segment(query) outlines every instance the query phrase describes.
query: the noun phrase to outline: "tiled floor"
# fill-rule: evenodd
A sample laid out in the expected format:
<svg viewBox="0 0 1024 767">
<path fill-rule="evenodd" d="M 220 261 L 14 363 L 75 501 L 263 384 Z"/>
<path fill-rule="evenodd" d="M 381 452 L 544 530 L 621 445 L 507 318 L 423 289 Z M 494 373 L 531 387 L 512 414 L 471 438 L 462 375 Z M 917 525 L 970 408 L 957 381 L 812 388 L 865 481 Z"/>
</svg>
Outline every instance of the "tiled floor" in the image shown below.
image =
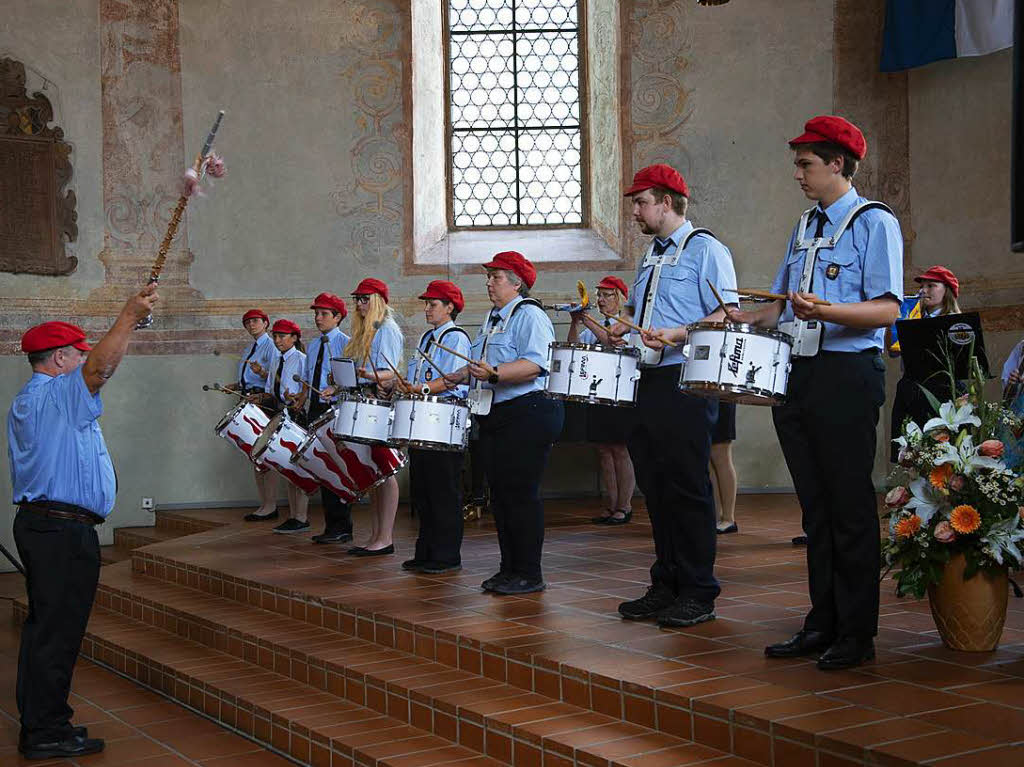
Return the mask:
<svg viewBox="0 0 1024 767">
<path fill-rule="evenodd" d="M 19 630 L 11 621 L 11 602 L 5 599 L 0 602 L 0 765 L 80 765 L 84 767 L 200 767 L 289 767 L 292 763 L 125 679 L 81 658 L 76 667 L 71 704 L 76 712 L 75 723 L 88 726 L 90 736 L 105 738 L 107 747 L 103 753 L 75 760 L 31 761 L 22 759 L 17 753 L 18 715 L 15 699 Z M 20 574 L 0 574 L 0 596 L 21 596 L 23 592 Z"/>
<path fill-rule="evenodd" d="M 597 510 L 592 502 L 549 502 L 544 565 L 550 588 L 542 594 L 506 599 L 479 592 L 479 582 L 495 570 L 497 546 L 488 520 L 467 527 L 463 572 L 433 578 L 401 572 L 398 564 L 411 553 L 415 529 L 403 509 L 396 532 L 397 555 L 370 560 L 347 557 L 342 548 L 312 546 L 306 536 L 273 536 L 266 525 L 244 525 L 239 509 L 180 513 L 227 525 L 135 551 L 133 574 L 127 562 L 105 569 L 96 632 L 110 638 L 106 658 L 118 643 L 144 650 L 146 623 L 316 687 L 333 692 L 390 715 L 438 734 L 438 723 L 452 720 L 452 737 L 472 749 L 494 742 L 498 761 L 525 765 L 537 747 L 545 751 L 545 765 L 673 765 L 707 761 L 724 766 L 727 752 L 773 767 L 880 765 L 1024 765 L 1024 600 L 1012 599 L 1002 647 L 991 654 L 949 652 L 938 640 L 926 601 L 897 599 L 885 583 L 877 660 L 855 671 L 820 673 L 810 661 L 768 661 L 762 646 L 797 630 L 807 605 L 804 552 L 788 542 L 798 531 L 798 515 L 791 495 L 742 496 L 738 515 L 741 533 L 720 538 L 717 572 L 723 587 L 716 621 L 680 631 L 621 621 L 614 610 L 619 601 L 642 594 L 653 550 L 642 504 L 630 525 L 603 529 L 587 522 Z M 515 687 L 540 700 L 508 711 L 489 695 Z M 614 720 L 641 728 L 611 734 Z"/>
</svg>

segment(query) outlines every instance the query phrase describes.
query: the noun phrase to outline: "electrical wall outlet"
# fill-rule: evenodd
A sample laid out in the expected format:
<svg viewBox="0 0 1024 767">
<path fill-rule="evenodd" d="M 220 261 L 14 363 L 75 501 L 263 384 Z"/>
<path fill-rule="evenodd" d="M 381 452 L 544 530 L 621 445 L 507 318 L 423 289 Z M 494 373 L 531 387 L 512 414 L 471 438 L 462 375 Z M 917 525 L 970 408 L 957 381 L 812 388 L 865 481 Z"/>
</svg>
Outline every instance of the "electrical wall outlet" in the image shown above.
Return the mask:
<svg viewBox="0 0 1024 767">
<path fill-rule="evenodd" d="M 144 510 L 148 510 L 152 511 L 155 507 L 154 499 L 151 497 L 143 497 L 142 499 L 141 508 Z"/>
</svg>

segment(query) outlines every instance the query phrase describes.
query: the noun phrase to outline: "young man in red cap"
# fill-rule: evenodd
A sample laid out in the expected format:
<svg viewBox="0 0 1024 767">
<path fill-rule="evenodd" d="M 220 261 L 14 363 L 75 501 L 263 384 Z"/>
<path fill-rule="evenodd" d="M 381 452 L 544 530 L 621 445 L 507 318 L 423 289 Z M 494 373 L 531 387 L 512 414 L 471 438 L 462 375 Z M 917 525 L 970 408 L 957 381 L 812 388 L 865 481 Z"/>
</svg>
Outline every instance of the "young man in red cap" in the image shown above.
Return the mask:
<svg viewBox="0 0 1024 767">
<path fill-rule="evenodd" d="M 721 590 L 713 572 L 716 546 L 716 514 L 709 472 L 711 430 L 718 413 L 718 401 L 685 394 L 678 390 L 686 325 L 694 322 L 720 320 L 724 314 L 711 286 L 722 292 L 736 288 L 735 273 L 730 252 L 708 229 L 696 229 L 686 217 L 689 192 L 684 178 L 668 165 L 655 165 L 639 170 L 624 195 L 632 199 L 633 215 L 644 235 L 653 235 L 653 240 L 639 267 L 626 308 L 634 323 L 645 329 L 634 427 L 628 442 L 638 484 L 644 494 L 654 536 L 656 560 L 651 569 L 652 584 L 643 597 L 620 604 L 619 613 L 631 620 L 656 618 L 660 625 L 687 626 L 714 619 L 714 602 Z M 611 327 L 611 335 L 620 339 L 630 330 L 620 323 Z M 663 340 L 679 341 L 675 348 L 664 345 Z"/>
<path fill-rule="evenodd" d="M 851 181 L 867 148 L 860 130 L 841 117 L 825 115 L 807 121 L 804 133 L 790 142 L 796 168 L 794 177 L 807 198 L 817 203 L 798 222 L 771 290 L 789 297 L 753 312 L 730 311 L 730 319 L 766 327 L 779 327 L 794 336 L 794 350 L 786 404 L 773 408 L 773 419 L 802 509 L 803 530 L 806 534 L 811 607 L 802 630 L 788 640 L 764 648 L 768 657 L 795 657 L 822 653 L 817 666 L 824 670 L 854 667 L 873 657 L 879 606 L 880 542 L 875 489 L 872 480 L 879 409 L 885 400 L 883 348 L 885 330 L 898 316 L 903 287 L 902 238 L 898 221 L 888 208 L 859 196 Z M 822 297 L 828 306 L 811 302 Z"/>
<path fill-rule="evenodd" d="M 487 292 L 493 308 L 471 345 L 474 362 L 445 377 L 451 387 L 470 381 L 474 390 L 489 390 L 493 399 L 489 413 L 476 416 L 480 431 L 478 448 L 491 490 L 491 503 L 501 551 L 500 570 L 481 584 L 482 589 L 505 595 L 536 592 L 545 589 L 541 565 L 544 531 L 544 512 L 540 492 L 542 476 L 553 443 L 563 427 L 563 402 L 543 396 L 549 345 L 555 339 L 552 323 L 538 302 L 527 297 L 537 277 L 533 264 L 517 251 L 498 252 L 484 267 L 487 271 Z"/>
<path fill-rule="evenodd" d="M 273 341 L 267 331 L 270 323 L 268 315 L 259 308 L 249 309 L 243 316 L 242 325 L 254 340 L 239 364 L 238 379 L 237 386 L 227 387 L 246 395 L 262 393 L 268 372 L 277 354 Z M 261 507 L 243 517 L 245 521 L 256 521 L 277 518 L 277 474 L 271 471 L 262 471 L 254 465 L 254 476 Z"/>
<path fill-rule="evenodd" d="M 16 696 L 21 718 L 19 752 L 28 759 L 71 759 L 103 750 L 103 739 L 90 739 L 84 727 L 74 727 L 68 699 L 72 675 L 97 587 L 100 563 L 98 540 L 94 526 L 103 522 L 115 506 L 116 475 L 98 422 L 103 409 L 98 392 L 117 369 L 136 324 L 151 313 L 159 295 L 151 284 L 128 300 L 110 331 L 91 349 L 81 328 L 65 322 L 46 322 L 25 332 L 20 345 L 32 368 L 32 377 L 13 400 L 8 414 L 7 429 L 13 501 L 19 508 L 14 521 L 14 537 L 25 574 L 29 613 L 22 629 Z"/>
<path fill-rule="evenodd" d="M 463 530 L 461 474 L 464 452 L 426 449 L 410 447 L 410 491 L 413 509 L 419 521 L 419 530 L 413 558 L 402 563 L 402 569 L 432 574 L 440 574 L 460 570 Z M 451 281 L 434 280 L 419 297 L 424 303 L 424 317 L 430 328 L 420 338 L 415 356 L 410 359 L 406 377 L 416 392 L 426 388 L 432 396 L 463 399 L 467 396 L 467 386 L 448 389 L 443 376 L 458 370 L 464 365 L 462 359 L 434 345 L 435 341 L 465 357 L 470 356 L 470 340 L 468 334 L 454 322 L 465 306 L 462 290 Z"/>
<path fill-rule="evenodd" d="M 321 334 L 309 342 L 306 352 L 306 367 L 304 377 L 311 387 L 320 391 L 328 388 L 331 359 L 344 357 L 343 351 L 351 338 L 338 327 L 347 314 L 345 301 L 333 293 L 318 294 L 309 307 L 314 310 L 314 323 Z M 321 500 L 323 508 L 325 525 L 323 533 L 313 536 L 313 542 L 319 544 L 343 543 L 352 540 L 351 507 L 326 488 L 321 488 Z M 308 419 L 310 423 L 327 411 L 337 400 L 337 396 L 323 397 L 312 389 L 303 389 L 308 404 Z"/>
</svg>

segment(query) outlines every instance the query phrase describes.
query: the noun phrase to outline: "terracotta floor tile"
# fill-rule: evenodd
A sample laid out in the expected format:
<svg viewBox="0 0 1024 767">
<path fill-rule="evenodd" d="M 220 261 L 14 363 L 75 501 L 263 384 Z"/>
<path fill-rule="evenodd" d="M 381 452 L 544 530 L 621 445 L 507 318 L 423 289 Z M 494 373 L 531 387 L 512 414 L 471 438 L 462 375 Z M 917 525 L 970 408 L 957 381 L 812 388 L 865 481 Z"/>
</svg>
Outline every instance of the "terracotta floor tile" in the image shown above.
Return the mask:
<svg viewBox="0 0 1024 767">
<path fill-rule="evenodd" d="M 988 703 L 980 703 L 973 705 L 947 711 L 936 711 L 920 715 L 920 718 L 930 723 L 953 729 L 959 729 L 995 739 L 1012 738 L 1017 739 L 1024 730 L 1024 710 Z"/>
<path fill-rule="evenodd" d="M 858 704 L 902 715 L 919 714 L 923 712 L 957 707 L 975 703 L 974 699 L 963 696 L 899 682 L 883 682 L 874 684 L 831 691 L 830 696 Z"/>
<path fill-rule="evenodd" d="M 1024 764 L 1024 745 L 1016 745 L 993 748 L 966 754 L 962 754 L 932 761 L 927 764 L 937 767 L 994 767 L 998 765 L 1019 765 Z"/>
</svg>

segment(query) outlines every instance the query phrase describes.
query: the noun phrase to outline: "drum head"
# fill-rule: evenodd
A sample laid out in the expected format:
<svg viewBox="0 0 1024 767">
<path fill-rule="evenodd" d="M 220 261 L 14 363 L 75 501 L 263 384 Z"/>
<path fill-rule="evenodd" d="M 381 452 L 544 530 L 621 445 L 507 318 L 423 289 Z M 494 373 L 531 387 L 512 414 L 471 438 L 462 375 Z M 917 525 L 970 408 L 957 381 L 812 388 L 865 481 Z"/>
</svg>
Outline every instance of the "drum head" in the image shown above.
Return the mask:
<svg viewBox="0 0 1024 767">
<path fill-rule="evenodd" d="M 253 444 L 251 455 L 255 458 L 265 452 L 270 443 L 281 427 L 286 417 L 285 413 L 282 412 L 273 417 Z"/>
<path fill-rule="evenodd" d="M 215 433 L 219 434 L 222 430 L 228 426 L 238 412 L 243 409 L 246 403 L 242 402 L 239 402 L 223 416 L 214 428 Z"/>
</svg>

